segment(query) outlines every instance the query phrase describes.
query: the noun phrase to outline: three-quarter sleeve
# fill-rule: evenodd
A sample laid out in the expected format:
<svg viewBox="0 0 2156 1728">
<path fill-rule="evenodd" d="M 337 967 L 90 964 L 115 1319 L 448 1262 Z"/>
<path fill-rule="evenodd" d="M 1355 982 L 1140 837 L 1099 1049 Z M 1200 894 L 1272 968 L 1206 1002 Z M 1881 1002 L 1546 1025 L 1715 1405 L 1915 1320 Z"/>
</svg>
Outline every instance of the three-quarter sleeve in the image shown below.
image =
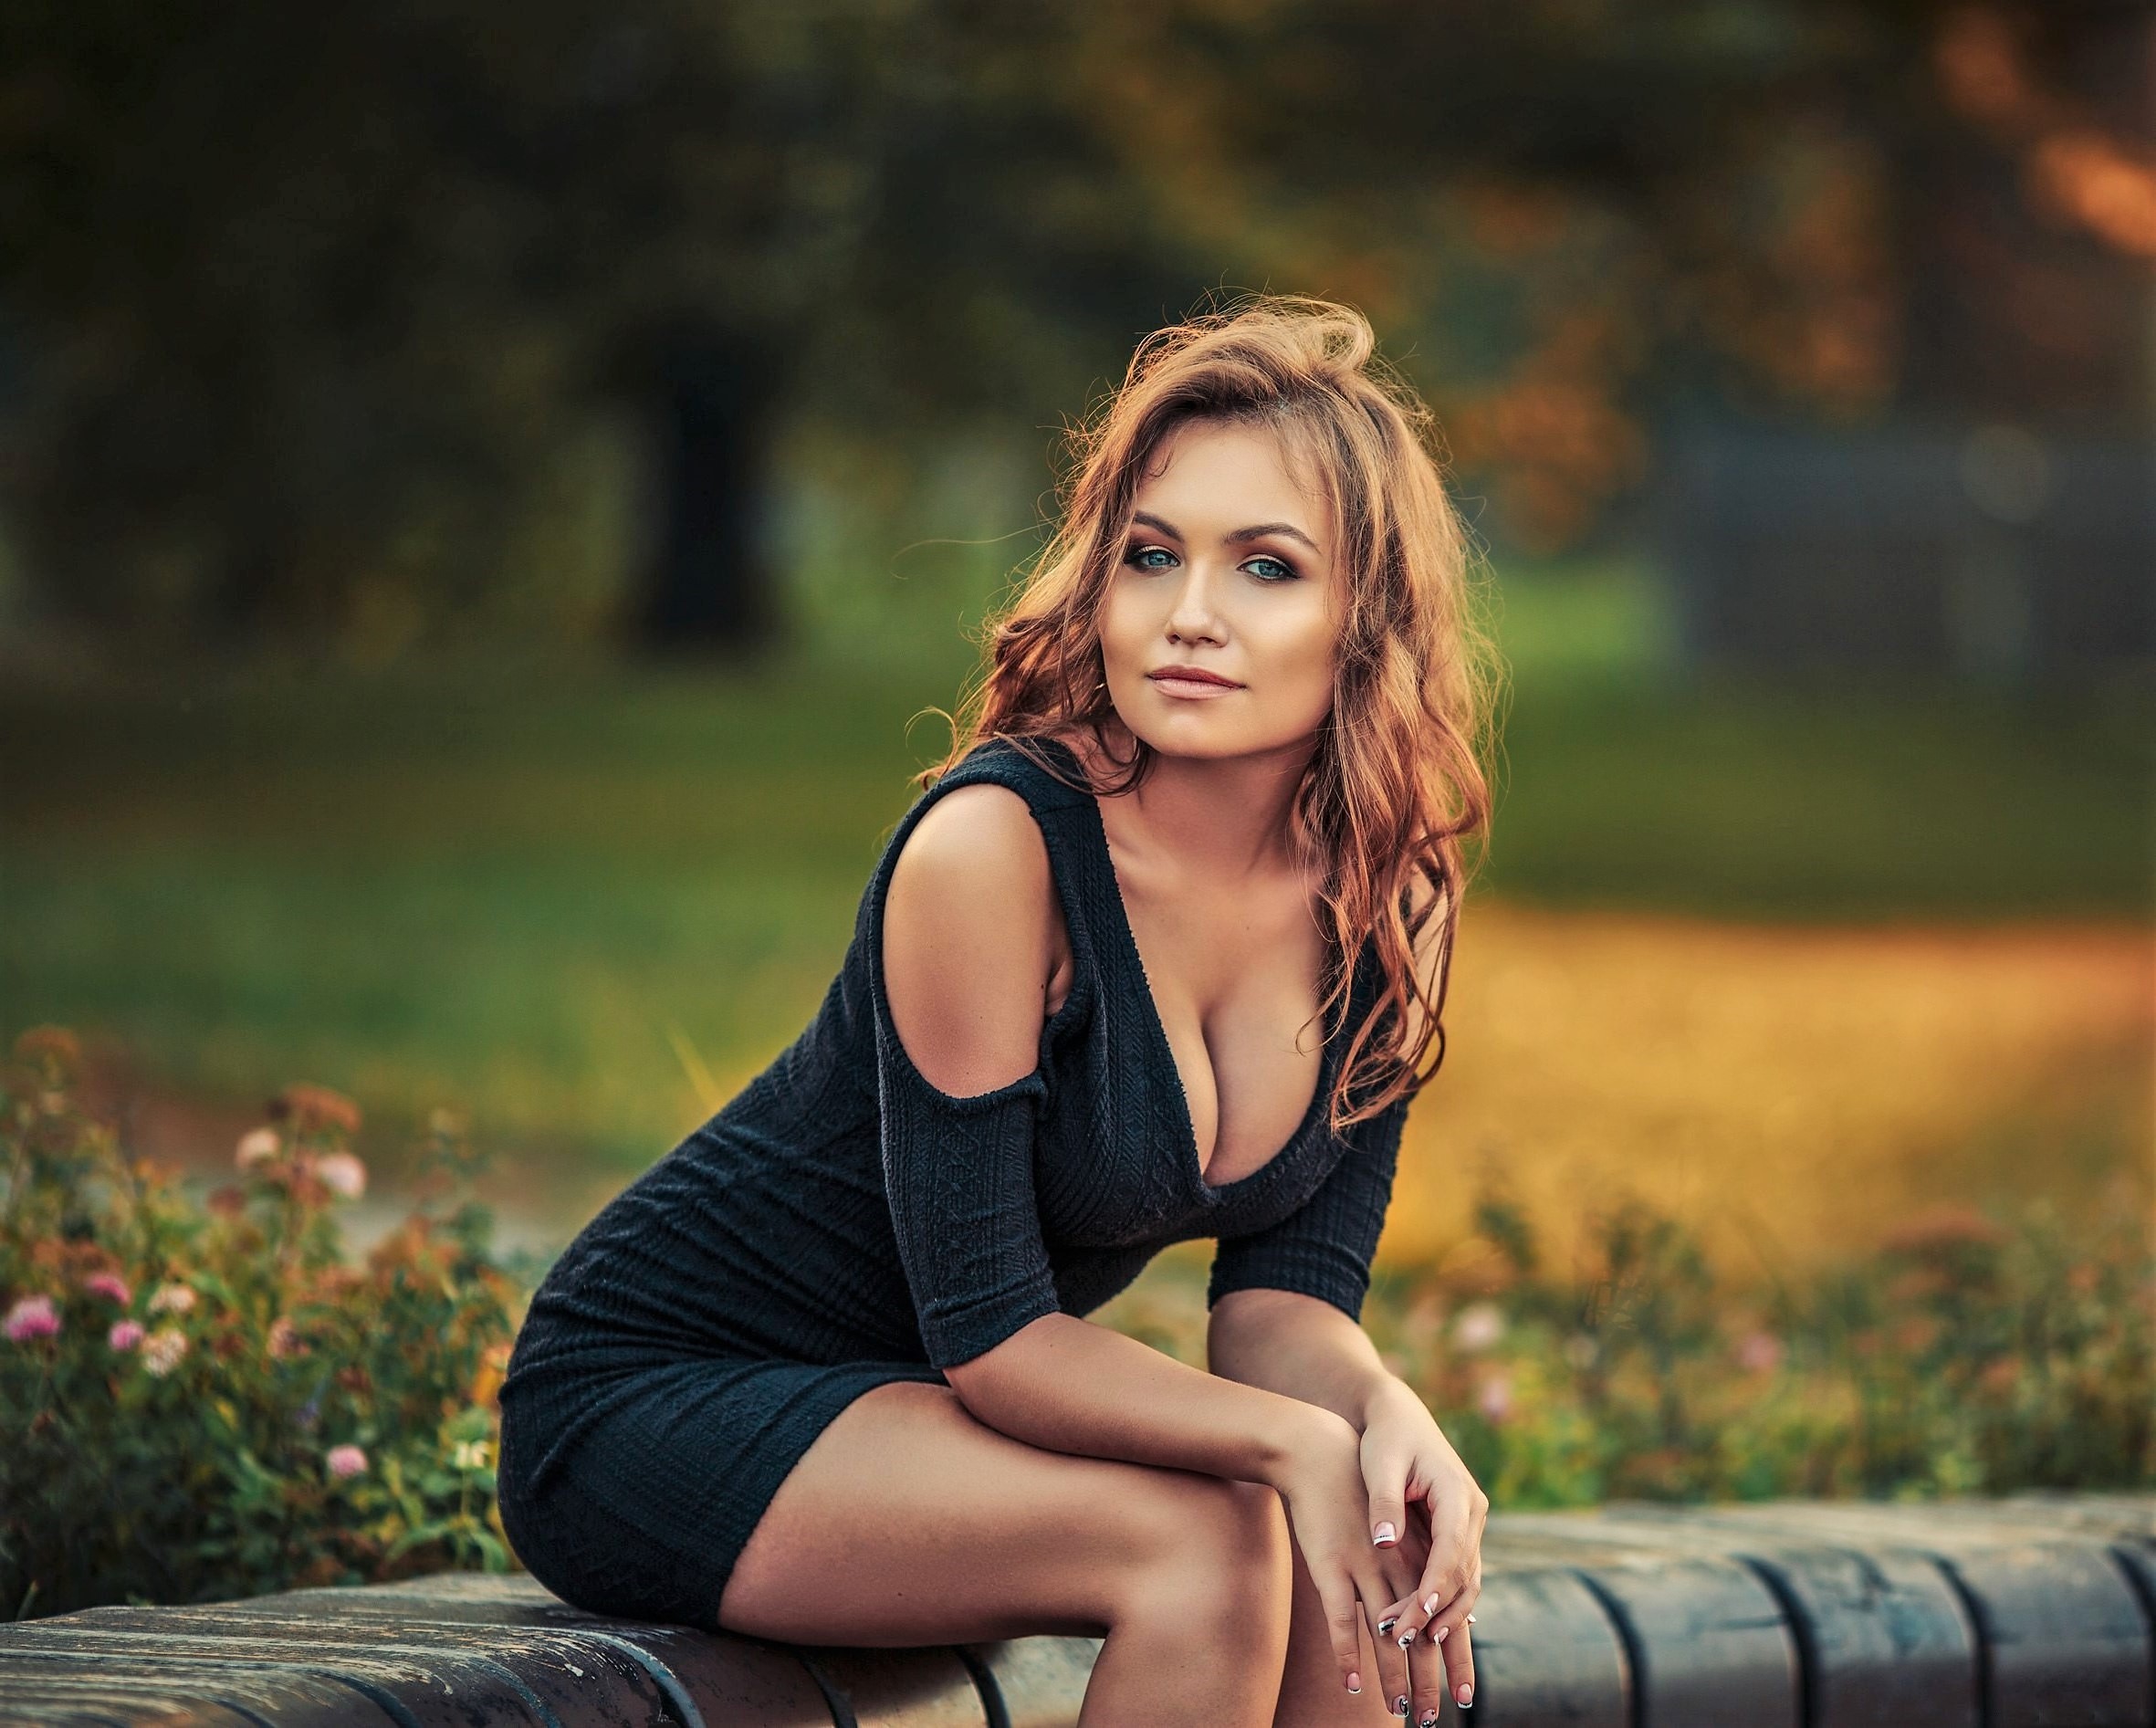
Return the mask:
<svg viewBox="0 0 2156 1728">
<path fill-rule="evenodd" d="M 882 1167 L 897 1246 L 928 1360 L 940 1370 L 970 1360 L 1060 1304 L 1038 1209 L 1033 1163 L 1039 1113 L 1048 1087 L 1040 1069 L 985 1094 L 961 1098 L 936 1088 L 916 1067 L 892 1023 L 878 958 L 873 963 Z"/>
<path fill-rule="evenodd" d="M 1313 1195 L 1284 1219 L 1254 1233 L 1219 1239 L 1206 1293 L 1209 1311 L 1228 1291 L 1249 1288 L 1282 1288 L 1324 1299 L 1358 1321 L 1393 1187 L 1405 1117 L 1415 1093 L 1412 1089 L 1375 1115 L 1349 1126 L 1341 1136 L 1347 1147 Z"/>
</svg>

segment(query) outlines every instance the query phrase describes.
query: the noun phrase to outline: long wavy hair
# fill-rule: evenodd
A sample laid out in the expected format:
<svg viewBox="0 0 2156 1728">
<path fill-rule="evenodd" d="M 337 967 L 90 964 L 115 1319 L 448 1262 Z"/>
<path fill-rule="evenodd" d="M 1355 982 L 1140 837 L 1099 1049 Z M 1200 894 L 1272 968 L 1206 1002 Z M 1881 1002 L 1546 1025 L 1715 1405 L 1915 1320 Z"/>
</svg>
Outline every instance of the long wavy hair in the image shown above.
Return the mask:
<svg viewBox="0 0 2156 1728">
<path fill-rule="evenodd" d="M 1099 625 L 1142 478 L 1166 435 L 1182 422 L 1199 419 L 1270 427 L 1321 486 L 1333 512 L 1345 593 L 1330 716 L 1291 806 L 1291 849 L 1320 884 L 1330 939 L 1320 1018 L 1344 1006 L 1353 983 L 1350 959 L 1372 937 L 1382 985 L 1342 1061 L 1327 1115 L 1335 1133 L 1426 1084 L 1444 1061 L 1443 1010 L 1467 870 L 1462 838 L 1487 828 L 1491 796 L 1478 757 L 1490 727 L 1498 662 L 1478 616 L 1477 558 L 1442 482 L 1444 459 L 1430 411 L 1376 352 L 1373 329 L 1357 309 L 1305 296 L 1244 296 L 1153 333 L 1139 343 L 1122 383 L 1066 433 L 1065 466 L 1055 487 L 1060 518 L 1014 595 L 981 624 L 982 660 L 961 696 L 950 754 L 914 778 L 928 787 L 984 741 L 1000 737 L 1056 773 L 1025 740 L 1089 727 L 1104 758 L 1126 770 L 1115 785 L 1083 789 L 1115 795 L 1141 784 L 1157 753 L 1141 738 L 1129 763 L 1110 755 L 1103 727 L 1116 717 L 1105 684 Z M 1434 1000 L 1417 971 L 1417 948 L 1431 917 L 1442 919 Z M 1409 1000 L 1424 1006 L 1420 1037 L 1407 1048 Z"/>
</svg>

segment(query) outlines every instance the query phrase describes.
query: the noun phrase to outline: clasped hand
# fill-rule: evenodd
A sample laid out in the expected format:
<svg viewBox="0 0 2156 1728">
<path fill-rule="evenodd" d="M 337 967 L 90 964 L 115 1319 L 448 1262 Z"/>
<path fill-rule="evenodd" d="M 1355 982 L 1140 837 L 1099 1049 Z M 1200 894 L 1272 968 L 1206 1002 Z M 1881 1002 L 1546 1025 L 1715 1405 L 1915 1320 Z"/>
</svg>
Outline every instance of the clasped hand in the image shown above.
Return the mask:
<svg viewBox="0 0 2156 1728">
<path fill-rule="evenodd" d="M 1397 1391 L 1373 1408 L 1360 1434 L 1344 1419 L 1313 1425 L 1310 1440 L 1299 1447 L 1279 1488 L 1303 1560 L 1321 1598 L 1344 1685 L 1357 1692 L 1376 1680 L 1389 1704 L 1405 1695 L 1417 1720 L 1434 1720 L 1442 1692 L 1468 1705 L 1473 1688 L 1470 1612 L 1480 1594 L 1481 1541 L 1489 1503 L 1418 1396 L 1397 1381 Z M 1363 1674 L 1356 1620 L 1369 1627 L 1379 1672 Z"/>
</svg>

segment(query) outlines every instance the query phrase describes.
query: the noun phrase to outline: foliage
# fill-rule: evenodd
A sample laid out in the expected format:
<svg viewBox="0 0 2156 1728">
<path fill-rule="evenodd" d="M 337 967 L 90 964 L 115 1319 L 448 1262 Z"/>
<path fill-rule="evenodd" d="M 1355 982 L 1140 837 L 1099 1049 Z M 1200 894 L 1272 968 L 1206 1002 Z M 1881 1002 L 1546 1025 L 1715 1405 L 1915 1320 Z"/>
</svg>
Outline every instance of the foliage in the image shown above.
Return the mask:
<svg viewBox="0 0 2156 1728">
<path fill-rule="evenodd" d="M 2142 1220 L 2121 1207 L 2085 1239 L 2041 1200 L 2007 1223 L 1959 1203 L 1941 1204 L 1904 1222 L 1874 1257 L 1805 1280 L 1740 1290 L 1714 1275 L 1699 1242 L 1682 1224 L 1632 1199 L 1596 1219 L 1584 1262 L 1563 1275 L 1545 1269 L 1527 1214 L 1500 1191 L 1484 1190 L 1476 1211 L 1485 1260 L 1455 1274 L 1380 1271 L 1366 1321 L 1395 1371 L 1417 1387 L 1498 1509 L 1580 1505 L 1623 1498 L 1686 1502 L 1794 1495 L 1914 1498 L 2035 1488 L 2144 1488 L 2156 1483 L 2156 1263 Z"/>
<path fill-rule="evenodd" d="M 129 1155 L 113 1126 L 94 1117 L 80 1095 L 78 1042 L 61 1028 L 25 1032 L 0 1073 L 0 1157 L 5 1178 L 0 1246 L 0 1616 L 22 1618 L 107 1602 L 200 1602 L 299 1586 L 373 1582 L 454 1566 L 504 1570 L 512 1564 L 494 1505 L 495 1391 L 506 1367 L 518 1288 L 490 1255 L 491 1214 L 470 1197 L 476 1157 L 454 1116 L 436 1113 L 416 1209 L 357 1265 L 346 1263 L 333 1205 L 363 1191 L 366 1170 L 347 1146 L 361 1119 L 351 1102 L 321 1086 L 292 1085 L 269 1103 L 269 1121 L 239 1140 L 236 1181 L 194 1200 L 171 1171 Z"/>
</svg>

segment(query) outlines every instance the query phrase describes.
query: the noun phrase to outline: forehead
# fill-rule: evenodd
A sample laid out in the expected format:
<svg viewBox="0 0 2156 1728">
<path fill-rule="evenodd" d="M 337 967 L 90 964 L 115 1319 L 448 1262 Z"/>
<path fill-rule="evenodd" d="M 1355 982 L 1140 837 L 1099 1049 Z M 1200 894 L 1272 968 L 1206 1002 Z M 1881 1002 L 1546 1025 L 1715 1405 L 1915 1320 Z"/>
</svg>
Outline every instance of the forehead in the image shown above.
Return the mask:
<svg viewBox="0 0 2156 1728">
<path fill-rule="evenodd" d="M 1215 420 L 1187 420 L 1166 434 L 1140 471 L 1135 500 L 1138 508 L 1155 508 L 1172 500 L 1192 521 L 1175 520 L 1184 529 L 1216 527 L 1228 530 L 1259 520 L 1291 520 L 1322 543 L 1330 515 L 1324 490 L 1278 433 L 1262 425 Z"/>
</svg>

